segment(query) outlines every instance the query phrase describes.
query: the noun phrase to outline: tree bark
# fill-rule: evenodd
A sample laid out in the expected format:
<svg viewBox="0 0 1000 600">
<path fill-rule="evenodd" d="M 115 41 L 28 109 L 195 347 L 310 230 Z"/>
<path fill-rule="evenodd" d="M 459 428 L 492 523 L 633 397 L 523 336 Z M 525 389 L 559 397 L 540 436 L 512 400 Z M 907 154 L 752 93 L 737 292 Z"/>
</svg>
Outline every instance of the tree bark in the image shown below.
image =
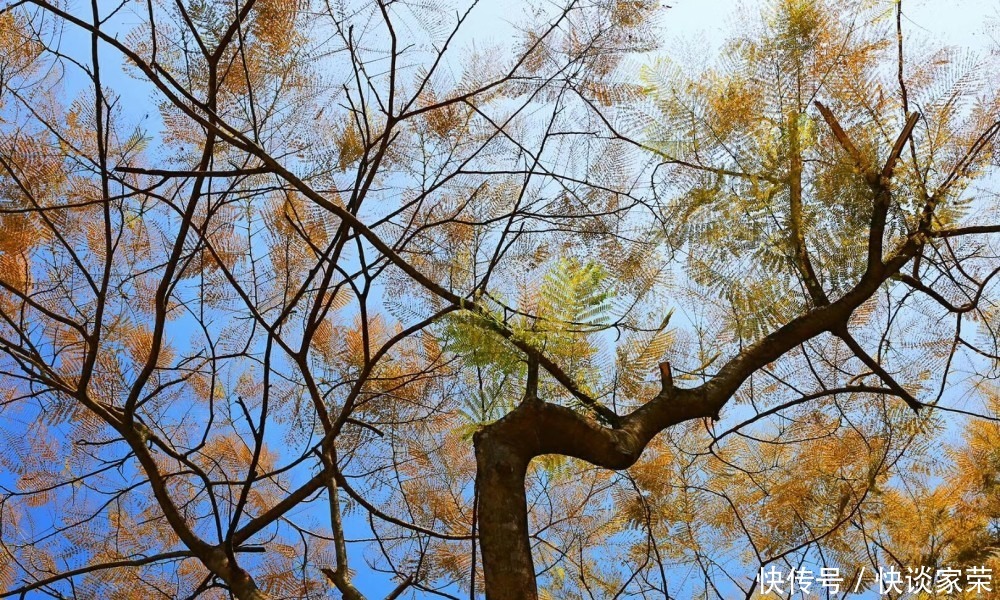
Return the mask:
<svg viewBox="0 0 1000 600">
<path fill-rule="evenodd" d="M 514 448 L 502 442 L 487 428 L 475 436 L 475 451 L 477 462 L 477 484 L 479 496 L 478 522 L 485 580 L 487 584 L 487 599 L 492 600 L 537 600 L 537 590 L 529 540 L 525 483 L 526 468 L 529 460 L 523 454 L 523 449 Z"/>
</svg>

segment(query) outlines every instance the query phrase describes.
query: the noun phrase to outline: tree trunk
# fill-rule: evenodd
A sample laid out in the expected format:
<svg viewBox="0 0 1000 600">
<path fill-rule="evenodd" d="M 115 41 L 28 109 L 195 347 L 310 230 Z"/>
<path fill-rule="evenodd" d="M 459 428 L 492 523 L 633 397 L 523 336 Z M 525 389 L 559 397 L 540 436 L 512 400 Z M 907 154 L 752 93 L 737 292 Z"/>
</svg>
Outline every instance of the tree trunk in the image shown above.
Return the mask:
<svg viewBox="0 0 1000 600">
<path fill-rule="evenodd" d="M 525 483 L 526 467 L 531 458 L 525 456 L 524 448 L 518 449 L 505 444 L 489 427 L 476 434 L 474 439 L 477 464 L 478 522 L 487 600 L 538 600 L 537 589 L 529 540 Z"/>
</svg>

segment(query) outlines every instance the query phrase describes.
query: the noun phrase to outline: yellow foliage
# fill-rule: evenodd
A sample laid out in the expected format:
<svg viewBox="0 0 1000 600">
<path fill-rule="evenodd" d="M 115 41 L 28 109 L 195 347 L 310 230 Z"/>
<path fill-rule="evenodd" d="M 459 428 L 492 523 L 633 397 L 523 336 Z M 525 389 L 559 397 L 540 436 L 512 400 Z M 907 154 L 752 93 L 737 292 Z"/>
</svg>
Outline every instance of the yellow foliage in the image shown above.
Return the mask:
<svg viewBox="0 0 1000 600">
<path fill-rule="evenodd" d="M 354 162 L 361 158 L 365 149 L 362 137 L 356 126 L 354 119 L 347 117 L 343 122 L 339 134 L 337 135 L 336 142 L 339 152 L 339 168 L 343 171 L 347 170 Z"/>
</svg>

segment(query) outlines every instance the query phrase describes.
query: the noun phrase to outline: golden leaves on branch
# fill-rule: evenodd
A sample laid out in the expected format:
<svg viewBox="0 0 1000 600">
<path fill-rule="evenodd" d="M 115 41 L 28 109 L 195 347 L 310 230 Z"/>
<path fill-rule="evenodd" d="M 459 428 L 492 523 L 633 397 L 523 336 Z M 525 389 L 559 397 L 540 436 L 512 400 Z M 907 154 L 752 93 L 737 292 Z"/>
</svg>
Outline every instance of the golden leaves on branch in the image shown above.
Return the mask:
<svg viewBox="0 0 1000 600">
<path fill-rule="evenodd" d="M 317 247 L 322 248 L 328 240 L 328 218 L 318 207 L 307 201 L 294 191 L 286 190 L 270 200 L 270 213 L 265 216 L 267 223 L 279 238 L 286 240 L 296 238 L 306 240 L 308 248 Z"/>
<path fill-rule="evenodd" d="M 430 132 L 442 140 L 451 140 L 457 143 L 461 141 L 461 136 L 472 113 L 472 108 L 464 102 L 446 102 L 442 105 L 423 113 L 423 118 Z M 433 89 L 427 89 L 421 96 L 418 103 L 419 108 L 434 106 L 441 104 L 441 100 Z"/>
<path fill-rule="evenodd" d="M 253 32 L 267 47 L 268 51 L 273 54 L 284 55 L 301 42 L 300 35 L 296 28 L 296 20 L 307 3 L 302 0 L 260 0 L 254 4 Z"/>
<path fill-rule="evenodd" d="M 325 251 L 332 218 L 318 207 L 306 201 L 295 192 L 286 190 L 278 193 L 269 200 L 264 216 L 269 235 L 269 255 L 276 282 L 280 282 L 291 290 L 311 265 L 311 260 L 317 257 L 319 252 Z"/>
<path fill-rule="evenodd" d="M 615 25 L 627 28 L 635 27 L 645 23 L 660 6 L 660 3 L 652 0 L 613 0 L 611 8 L 611 15 L 612 21 Z"/>
<path fill-rule="evenodd" d="M 606 107 L 619 106 L 636 101 L 642 96 L 643 87 L 637 84 L 622 82 L 606 82 L 591 80 L 586 80 L 582 86 L 587 95 L 601 105 Z"/>
<path fill-rule="evenodd" d="M 14 254 L 27 252 L 40 241 L 42 235 L 36 219 L 29 213 L 12 213 L 0 216 L 0 253 L 7 254 Z"/>
<path fill-rule="evenodd" d="M 12 562 L 13 561 L 3 560 L 0 563 L 0 592 L 4 592 L 12 588 L 13 586 L 15 574 Z"/>
<path fill-rule="evenodd" d="M 204 232 L 201 242 L 204 246 L 198 257 L 198 265 L 202 273 L 208 280 L 222 283 L 226 281 L 223 269 L 230 274 L 238 273 L 237 267 L 249 253 L 249 241 L 237 228 L 239 216 L 237 209 L 230 204 L 213 212 L 209 221 L 199 224 Z M 226 296 L 219 290 L 215 290 L 217 298 L 210 304 L 217 306 Z"/>
<path fill-rule="evenodd" d="M 0 281 L 3 285 L 0 289 L 0 310 L 11 315 L 13 307 L 18 303 L 17 295 L 26 296 L 32 292 L 32 266 L 31 249 L 45 238 L 41 233 L 35 218 L 26 213 L 0 214 Z M 13 292 L 3 287 L 13 288 Z"/>
<path fill-rule="evenodd" d="M 206 402 L 222 400 L 227 396 L 221 383 L 216 380 L 214 389 L 212 385 L 213 381 L 211 376 L 205 373 L 198 372 L 187 378 L 187 385 L 194 394 L 195 398 L 201 401 Z"/>
<path fill-rule="evenodd" d="M 542 70 L 545 65 L 551 58 L 552 52 L 547 43 L 537 31 L 528 31 L 519 45 L 518 51 L 518 55 L 523 57 L 523 67 L 530 74 L 535 74 Z"/>
<path fill-rule="evenodd" d="M 208 471 L 226 477 L 231 481 L 240 481 L 245 477 L 252 460 L 253 452 L 243 439 L 232 433 L 211 436 L 200 453 L 204 468 Z M 258 472 L 267 472 L 273 468 L 274 457 L 265 447 L 261 451 Z"/>
<path fill-rule="evenodd" d="M 364 358 L 374 352 L 389 336 L 389 331 L 382 316 L 377 314 L 368 319 L 367 324 L 363 324 L 360 315 L 355 317 L 353 326 L 345 332 L 344 345 L 345 364 L 354 369 L 361 369 L 364 365 Z M 366 346 L 365 334 L 368 338 Z"/>
<path fill-rule="evenodd" d="M 326 310 L 326 315 L 320 322 L 316 324 L 312 332 L 311 347 L 326 365 L 336 364 L 337 358 L 343 347 L 344 341 L 344 327 L 338 324 L 339 312 L 350 304 L 353 296 L 345 286 L 332 293 L 328 293 L 316 301 Z"/>
<path fill-rule="evenodd" d="M 139 365 L 145 364 L 152 351 L 153 332 L 141 323 L 127 328 L 123 336 L 123 343 L 132 361 Z M 173 353 L 166 341 L 162 339 L 156 362 L 156 368 L 167 368 L 173 360 Z"/>
<path fill-rule="evenodd" d="M 672 333 L 666 329 L 666 321 L 663 328 L 643 336 L 635 335 L 616 347 L 618 374 L 617 382 L 621 392 L 626 398 L 639 400 L 655 395 L 659 384 L 646 381 L 673 345 Z"/>
<path fill-rule="evenodd" d="M 335 143 L 338 150 L 338 166 L 341 171 L 345 171 L 364 155 L 365 145 L 354 118 L 348 116 L 343 119 L 338 130 L 335 135 Z"/>
<path fill-rule="evenodd" d="M 323 319 L 316 327 L 313 333 L 312 342 L 312 347 L 325 362 L 330 362 L 334 359 L 336 350 L 336 342 L 335 338 L 336 334 L 334 327 L 328 319 Z"/>
<path fill-rule="evenodd" d="M 40 43 L 26 31 L 28 24 L 22 16 L 10 10 L 5 10 L 0 16 L 0 73 L 5 81 L 13 77 L 30 75 L 34 69 L 35 64 L 43 49 Z"/>
<path fill-rule="evenodd" d="M 17 254 L 5 253 L 0 256 L 0 281 L 6 286 L 13 288 L 18 294 L 23 295 L 29 294 L 31 290 L 31 283 L 30 262 L 27 256 L 23 254 Z M 10 297 L 6 290 L 0 290 L 4 297 Z"/>
<path fill-rule="evenodd" d="M 268 558 L 259 577 L 259 584 L 266 592 L 274 597 L 283 598 L 321 597 L 325 595 L 327 580 L 317 573 L 305 574 L 302 570 L 302 560 L 308 550 L 311 555 L 317 551 L 312 540 L 308 547 L 301 543 L 295 545 L 283 544 L 272 544 L 268 546 Z M 333 561 L 328 561 L 320 564 L 329 564 Z M 316 557 L 312 556 L 312 561 L 317 561 Z"/>
</svg>

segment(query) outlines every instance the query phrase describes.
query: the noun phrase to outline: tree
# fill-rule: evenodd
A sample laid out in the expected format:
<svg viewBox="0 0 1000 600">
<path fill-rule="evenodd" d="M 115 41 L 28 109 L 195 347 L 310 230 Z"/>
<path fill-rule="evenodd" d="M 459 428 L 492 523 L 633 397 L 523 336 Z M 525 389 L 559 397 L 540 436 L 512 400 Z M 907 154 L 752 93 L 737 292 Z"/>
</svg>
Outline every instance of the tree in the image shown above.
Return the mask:
<svg viewBox="0 0 1000 600">
<path fill-rule="evenodd" d="M 532 5 L 512 26 L 516 43 L 484 44 L 478 18 L 492 7 L 391 2 L 157 1 L 82 6 L 27 0 L 2 8 L 0 76 L 0 386 L 3 390 L 0 596 L 314 598 L 362 598 L 363 579 L 397 597 L 557 598 L 754 594 L 758 568 L 812 564 L 842 567 L 856 581 L 863 566 L 996 565 L 996 390 L 996 216 L 990 208 L 1000 118 L 993 56 L 970 58 L 950 49 L 926 51 L 903 37 L 903 5 L 780 0 L 747 25 L 707 68 L 666 58 L 638 67 L 657 50 L 658 2 L 607 0 Z M 962 415 L 976 418 L 949 451 L 953 467 L 932 467 L 945 427 Z"/>
</svg>

